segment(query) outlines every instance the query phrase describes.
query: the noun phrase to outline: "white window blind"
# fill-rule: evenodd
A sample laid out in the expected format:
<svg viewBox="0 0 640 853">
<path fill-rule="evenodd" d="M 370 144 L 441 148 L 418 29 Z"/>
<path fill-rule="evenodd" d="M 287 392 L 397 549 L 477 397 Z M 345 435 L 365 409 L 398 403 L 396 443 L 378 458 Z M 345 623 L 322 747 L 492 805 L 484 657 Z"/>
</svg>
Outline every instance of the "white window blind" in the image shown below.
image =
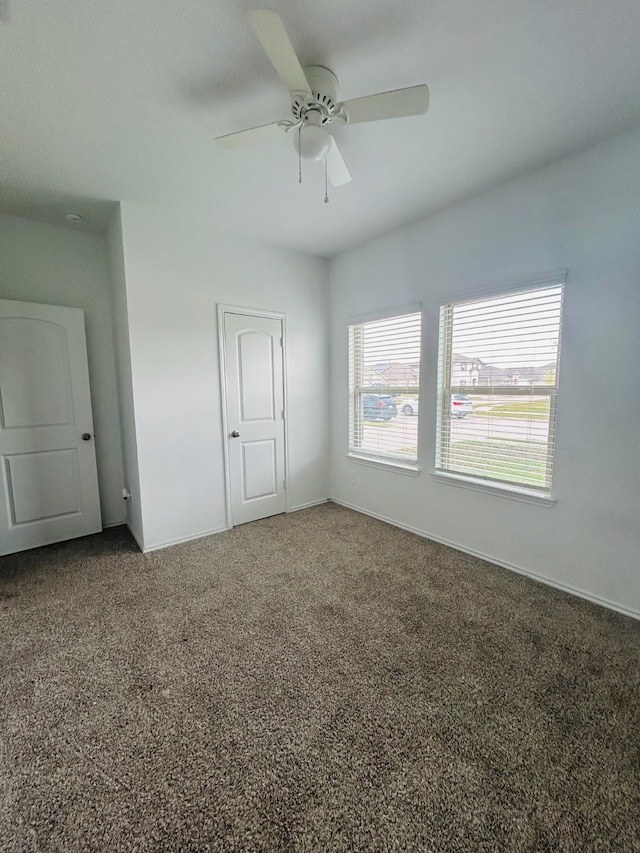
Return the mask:
<svg viewBox="0 0 640 853">
<path fill-rule="evenodd" d="M 436 448 L 436 469 L 546 493 L 550 493 L 554 455 L 563 282 L 488 298 L 463 301 L 441 307 L 439 368 L 438 425 Z"/>
<path fill-rule="evenodd" d="M 356 455 L 413 462 L 417 461 L 417 437 L 418 433 L 421 320 L 421 313 L 411 313 L 373 321 L 349 325 L 349 451 Z"/>
</svg>

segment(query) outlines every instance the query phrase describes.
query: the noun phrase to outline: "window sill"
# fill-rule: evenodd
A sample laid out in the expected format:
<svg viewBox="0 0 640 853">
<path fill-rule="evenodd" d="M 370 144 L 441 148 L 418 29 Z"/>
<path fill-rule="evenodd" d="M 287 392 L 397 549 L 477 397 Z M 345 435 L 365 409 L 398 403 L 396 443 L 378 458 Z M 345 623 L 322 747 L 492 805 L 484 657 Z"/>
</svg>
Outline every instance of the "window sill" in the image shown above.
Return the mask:
<svg viewBox="0 0 640 853">
<path fill-rule="evenodd" d="M 549 508 L 555 505 L 557 501 L 555 498 L 532 491 L 515 487 L 505 484 L 492 483 L 471 477 L 446 472 L 434 471 L 429 474 L 436 481 L 450 485 L 482 492 L 503 498 L 525 502 Z"/>
<path fill-rule="evenodd" d="M 399 460 L 384 459 L 362 456 L 352 453 L 347 453 L 347 459 L 351 462 L 371 467 L 395 472 L 404 475 L 416 477 L 420 475 L 421 471 L 415 463 L 405 463 Z"/>
</svg>

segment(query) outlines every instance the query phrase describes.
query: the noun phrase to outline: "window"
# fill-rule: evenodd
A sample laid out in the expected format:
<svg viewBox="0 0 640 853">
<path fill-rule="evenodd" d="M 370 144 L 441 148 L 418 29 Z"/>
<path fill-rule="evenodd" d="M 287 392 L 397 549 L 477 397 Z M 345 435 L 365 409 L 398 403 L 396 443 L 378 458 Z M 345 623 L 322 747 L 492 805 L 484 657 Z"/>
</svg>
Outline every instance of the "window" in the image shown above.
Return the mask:
<svg viewBox="0 0 640 853">
<path fill-rule="evenodd" d="M 555 437 L 557 388 L 563 290 L 563 280 L 554 283 L 487 298 L 456 302 L 441 307 L 440 328 L 438 423 L 436 447 L 436 471 L 452 473 L 543 494 L 550 494 Z M 472 386 L 462 376 L 461 364 L 471 368 L 474 379 Z"/>
<path fill-rule="evenodd" d="M 420 313 L 409 313 L 382 319 L 349 325 L 349 368 L 350 384 L 349 453 L 357 456 L 411 464 L 417 462 L 417 437 L 418 433 L 421 318 Z"/>
</svg>

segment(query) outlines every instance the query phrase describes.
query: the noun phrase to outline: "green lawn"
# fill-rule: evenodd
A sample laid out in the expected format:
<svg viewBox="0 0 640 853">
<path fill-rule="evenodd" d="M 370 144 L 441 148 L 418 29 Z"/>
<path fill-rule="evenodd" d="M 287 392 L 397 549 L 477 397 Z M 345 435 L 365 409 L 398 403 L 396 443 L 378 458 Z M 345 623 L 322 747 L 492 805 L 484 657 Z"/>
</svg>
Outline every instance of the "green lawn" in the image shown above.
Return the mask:
<svg viewBox="0 0 640 853">
<path fill-rule="evenodd" d="M 525 441 L 491 441 L 463 440 L 452 444 L 450 449 L 449 468 L 467 474 L 487 477 L 540 487 L 546 486 L 545 473 L 547 458 L 547 447 L 545 442 Z"/>
<path fill-rule="evenodd" d="M 474 416 L 491 416 L 540 420 L 548 420 L 550 412 L 550 404 L 549 400 L 537 400 L 533 401 L 511 402 L 494 405 L 489 409 L 483 409 L 474 407 Z"/>
</svg>

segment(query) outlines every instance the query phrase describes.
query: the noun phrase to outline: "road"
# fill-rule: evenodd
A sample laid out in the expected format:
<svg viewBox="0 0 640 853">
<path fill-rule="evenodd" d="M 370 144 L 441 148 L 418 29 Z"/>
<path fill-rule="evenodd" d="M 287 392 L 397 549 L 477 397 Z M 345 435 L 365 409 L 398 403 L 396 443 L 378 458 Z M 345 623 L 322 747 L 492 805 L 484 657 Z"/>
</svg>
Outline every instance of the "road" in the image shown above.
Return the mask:
<svg viewBox="0 0 640 853">
<path fill-rule="evenodd" d="M 548 437 L 548 422 L 542 419 L 512 418 L 494 418 L 472 414 L 462 419 L 451 419 L 451 434 L 453 442 L 468 439 L 482 440 L 487 438 L 496 439 L 509 439 L 546 441 Z"/>
<path fill-rule="evenodd" d="M 529 420 L 525 418 L 492 418 L 477 414 L 471 414 L 461 419 L 451 418 L 451 440 L 454 442 L 466 440 L 522 440 L 547 441 L 549 424 L 543 419 Z M 364 443 L 366 447 L 391 450 L 401 446 L 409 448 L 417 446 L 417 431 L 418 417 L 405 416 L 400 413 L 388 423 L 380 422 L 364 422 Z M 435 428 L 435 417 L 432 423 Z"/>
</svg>

